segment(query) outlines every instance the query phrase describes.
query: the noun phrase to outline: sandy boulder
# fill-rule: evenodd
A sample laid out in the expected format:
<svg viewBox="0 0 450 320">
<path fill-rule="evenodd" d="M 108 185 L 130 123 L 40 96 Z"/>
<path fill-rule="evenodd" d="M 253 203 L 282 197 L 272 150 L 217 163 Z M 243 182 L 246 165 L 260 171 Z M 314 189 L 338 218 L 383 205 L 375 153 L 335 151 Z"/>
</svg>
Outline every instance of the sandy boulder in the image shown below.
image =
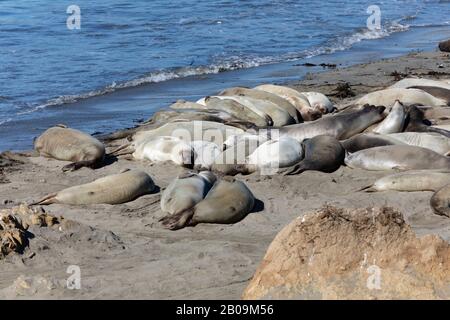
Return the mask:
<svg viewBox="0 0 450 320">
<path fill-rule="evenodd" d="M 243 295 L 243 299 L 430 299 L 450 299 L 450 245 L 438 236 L 428 235 L 418 238 L 406 223 L 402 214 L 390 208 L 350 209 L 339 209 L 331 207 L 324 208 L 293 221 L 278 234 L 269 247 L 263 260 Z"/>
</svg>

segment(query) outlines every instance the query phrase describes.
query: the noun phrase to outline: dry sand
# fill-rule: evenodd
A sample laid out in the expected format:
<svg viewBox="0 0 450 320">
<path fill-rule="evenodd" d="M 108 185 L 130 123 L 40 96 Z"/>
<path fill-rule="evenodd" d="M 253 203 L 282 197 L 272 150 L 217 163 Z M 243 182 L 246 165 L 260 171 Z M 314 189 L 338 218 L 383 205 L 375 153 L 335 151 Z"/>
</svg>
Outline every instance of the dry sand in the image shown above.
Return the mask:
<svg viewBox="0 0 450 320">
<path fill-rule="evenodd" d="M 57 228 L 30 227 L 34 236 L 23 255 L 11 254 L 0 261 L 0 298 L 87 298 L 104 299 L 108 298 L 195 299 L 239 299 L 274 237 L 287 224 L 297 217 L 326 204 L 350 208 L 390 206 L 402 212 L 417 235 L 436 234 L 450 242 L 450 219 L 433 214 L 429 204 L 432 192 L 416 192 L 406 193 L 394 192 L 364 193 L 357 190 L 372 183 L 378 178 L 387 174 L 340 167 L 335 173 L 306 172 L 296 176 L 263 176 L 253 175 L 236 177 L 246 182 L 256 197 L 264 203 L 264 209 L 251 214 L 241 222 L 234 225 L 201 225 L 176 231 L 163 230 L 157 220 L 163 215 L 159 206 L 159 194 L 147 195 L 124 205 L 93 205 L 80 207 L 54 204 L 45 208 L 48 213 L 77 221 L 81 224 L 73 229 L 61 231 Z M 0 160 L 0 209 L 31 201 L 69 186 L 85 183 L 106 175 L 116 173 L 125 168 L 140 168 L 148 172 L 160 188 L 164 188 L 182 170 L 171 164 L 154 165 L 121 159 L 97 170 L 83 168 L 75 172 L 64 173 L 59 169 L 67 163 L 50 159 L 31 157 L 10 161 Z M 338 84 L 348 82 L 353 91 L 358 95 L 390 85 L 395 81 L 394 72 L 431 78 L 450 78 L 450 59 L 448 54 L 434 53 L 415 53 L 402 57 L 309 75 L 306 80 L 291 85 L 306 91 L 319 91 L 331 96 Z M 81 290 L 66 289 L 67 268 L 71 265 L 78 265 L 81 270 Z M 341 106 L 349 102 L 351 98 L 343 99 L 329 96 Z"/>
</svg>

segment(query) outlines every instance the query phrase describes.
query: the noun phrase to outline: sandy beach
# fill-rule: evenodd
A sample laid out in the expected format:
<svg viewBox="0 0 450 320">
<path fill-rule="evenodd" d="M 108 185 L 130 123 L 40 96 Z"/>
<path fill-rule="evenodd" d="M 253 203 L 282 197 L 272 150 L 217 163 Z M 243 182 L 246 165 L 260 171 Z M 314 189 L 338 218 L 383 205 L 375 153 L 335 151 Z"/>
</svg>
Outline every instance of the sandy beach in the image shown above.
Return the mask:
<svg viewBox="0 0 450 320">
<path fill-rule="evenodd" d="M 294 176 L 261 176 L 257 174 L 235 177 L 245 182 L 263 205 L 236 225 L 214 225 L 202 224 L 176 231 L 164 230 L 158 221 L 164 214 L 160 209 L 160 192 L 146 195 L 126 204 L 77 206 L 53 204 L 45 207 L 47 213 L 75 221 L 76 225 L 67 229 L 32 226 L 29 231 L 34 235 L 23 254 L 11 254 L 0 260 L 0 298 L 109 299 L 239 299 L 255 272 L 270 243 L 282 228 L 296 218 L 326 205 L 332 205 L 341 208 L 358 208 L 388 206 L 402 212 L 417 235 L 435 234 L 450 242 L 450 218 L 433 214 L 429 202 L 432 192 L 394 192 L 365 193 L 357 191 L 388 173 L 367 171 L 343 167 L 331 174 L 310 171 Z M 81 184 L 128 168 L 145 170 L 161 190 L 184 169 L 169 163 L 154 165 L 120 158 L 97 170 L 85 168 L 72 172 L 62 172 L 59 168 L 68 163 L 46 158 L 15 155 L 0 157 L 0 210 L 37 200 L 46 195 L 70 186 Z M 393 84 L 400 77 L 410 76 L 438 79 L 450 78 L 450 55 L 439 52 L 422 52 L 345 68 L 329 69 L 319 73 L 308 74 L 304 80 L 287 84 L 302 91 L 316 91 L 324 93 L 340 108 L 361 95 Z M 79 266 L 81 271 L 81 289 L 69 290 L 66 286 L 67 270 L 70 265 Z M 347 82 L 355 96 L 340 98 L 335 88 Z"/>
</svg>

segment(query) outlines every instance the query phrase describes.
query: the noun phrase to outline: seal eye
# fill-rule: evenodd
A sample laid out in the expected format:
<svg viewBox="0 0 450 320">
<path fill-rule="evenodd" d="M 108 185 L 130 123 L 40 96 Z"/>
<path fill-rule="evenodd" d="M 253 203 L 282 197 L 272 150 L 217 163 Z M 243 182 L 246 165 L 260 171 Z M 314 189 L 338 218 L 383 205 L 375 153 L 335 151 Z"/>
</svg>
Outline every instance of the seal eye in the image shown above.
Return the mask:
<svg viewBox="0 0 450 320">
<path fill-rule="evenodd" d="M 88 195 L 92 196 L 96 193 L 91 191 L 87 193 L 89 194 Z"/>
</svg>

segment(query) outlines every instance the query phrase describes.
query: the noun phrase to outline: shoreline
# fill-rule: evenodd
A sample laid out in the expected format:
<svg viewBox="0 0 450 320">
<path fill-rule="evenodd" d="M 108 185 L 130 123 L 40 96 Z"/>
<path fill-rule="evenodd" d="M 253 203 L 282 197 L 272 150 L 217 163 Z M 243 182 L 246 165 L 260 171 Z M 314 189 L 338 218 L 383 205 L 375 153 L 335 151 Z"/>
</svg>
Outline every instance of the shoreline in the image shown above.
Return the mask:
<svg viewBox="0 0 450 320">
<path fill-rule="evenodd" d="M 431 192 L 418 192 L 402 193 L 391 191 L 370 194 L 356 191 L 383 176 L 387 172 L 371 172 L 343 166 L 332 174 L 309 171 L 296 176 L 260 176 L 256 174 L 235 177 L 247 184 L 257 198 L 264 203 L 264 210 L 250 214 L 242 221 L 233 225 L 214 225 L 202 224 L 176 231 L 162 229 L 158 221 L 164 214 L 160 211 L 159 194 L 146 195 L 128 203 L 117 205 L 70 206 L 55 204 L 45 207 L 46 213 L 74 220 L 80 224 L 76 232 L 69 234 L 54 229 L 31 227 L 34 237 L 23 255 L 11 254 L 0 261 L 0 298 L 121 299 L 143 298 L 152 299 L 239 299 L 274 237 L 282 228 L 296 218 L 327 205 L 343 208 L 359 208 L 389 206 L 401 211 L 417 235 L 436 234 L 450 242 L 450 219 L 433 214 L 429 204 Z M 24 157 L 17 155 L 15 160 L 7 161 L 0 159 L 0 210 L 31 201 L 66 187 L 85 183 L 106 175 L 117 173 L 125 168 L 145 170 L 160 188 L 166 187 L 183 169 L 169 163 L 148 165 L 144 162 L 121 159 L 96 170 L 84 168 L 74 172 L 63 173 L 60 169 L 66 162 L 38 157 Z M 362 94 L 393 84 L 396 73 L 433 78 L 450 78 L 450 55 L 433 51 L 410 54 L 323 72 L 309 74 L 304 80 L 288 83 L 297 89 L 323 92 L 341 107 Z M 66 272 L 69 265 L 80 265 L 82 276 L 82 290 L 69 290 L 62 286 L 68 276 Z M 338 85 L 347 82 L 356 96 L 342 99 L 332 95 Z M 21 276 L 31 280 L 31 289 L 20 289 Z"/>
</svg>

